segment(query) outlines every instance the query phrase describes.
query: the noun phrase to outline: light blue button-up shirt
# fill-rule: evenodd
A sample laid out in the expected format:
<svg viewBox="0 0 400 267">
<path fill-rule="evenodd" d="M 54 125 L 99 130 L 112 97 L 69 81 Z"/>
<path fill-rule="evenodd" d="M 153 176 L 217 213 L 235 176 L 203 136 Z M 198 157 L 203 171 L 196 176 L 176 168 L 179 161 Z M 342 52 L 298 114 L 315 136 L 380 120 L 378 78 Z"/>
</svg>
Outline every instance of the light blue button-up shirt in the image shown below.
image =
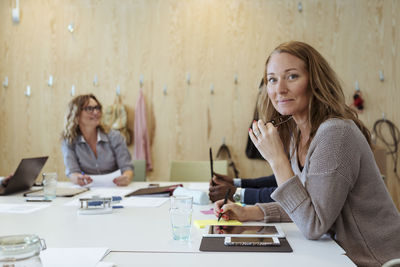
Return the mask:
<svg viewBox="0 0 400 267">
<path fill-rule="evenodd" d="M 133 170 L 132 159 L 122 135 L 117 131 L 111 130 L 108 135 L 98 130 L 97 147 L 97 158 L 92 150 L 81 134 L 70 144 L 64 139 L 62 143 L 62 152 L 66 169 L 65 172 L 68 177 L 73 173 L 79 173 L 83 172 L 88 175 L 93 174 L 103 174 L 110 173 L 119 169 L 120 169 L 122 173 L 127 170 Z"/>
</svg>

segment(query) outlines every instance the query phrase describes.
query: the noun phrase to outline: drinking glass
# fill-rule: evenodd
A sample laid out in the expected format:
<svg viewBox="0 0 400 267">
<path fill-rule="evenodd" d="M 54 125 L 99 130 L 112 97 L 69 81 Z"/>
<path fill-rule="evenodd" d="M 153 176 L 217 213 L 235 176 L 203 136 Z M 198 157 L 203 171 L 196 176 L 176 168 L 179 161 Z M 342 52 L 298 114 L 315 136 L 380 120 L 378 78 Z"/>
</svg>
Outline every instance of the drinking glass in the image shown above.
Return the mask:
<svg viewBox="0 0 400 267">
<path fill-rule="evenodd" d="M 43 188 L 44 198 L 48 200 L 51 200 L 56 198 L 57 178 L 57 173 L 53 172 L 54 173 L 44 173 L 42 174 L 43 180 Z"/>
<path fill-rule="evenodd" d="M 172 235 L 174 240 L 187 241 L 190 239 L 191 225 L 192 220 L 192 216 L 193 196 L 172 196 L 170 200 L 171 200 L 170 216 L 172 228 Z"/>
</svg>

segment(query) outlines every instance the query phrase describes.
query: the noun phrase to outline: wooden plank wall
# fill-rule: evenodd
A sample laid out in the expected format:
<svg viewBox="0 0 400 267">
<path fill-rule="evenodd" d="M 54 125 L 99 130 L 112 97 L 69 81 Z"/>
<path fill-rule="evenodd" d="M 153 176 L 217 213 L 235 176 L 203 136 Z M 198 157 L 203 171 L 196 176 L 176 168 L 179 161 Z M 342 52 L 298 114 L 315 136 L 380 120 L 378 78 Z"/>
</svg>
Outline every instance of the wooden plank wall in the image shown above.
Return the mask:
<svg viewBox="0 0 400 267">
<path fill-rule="evenodd" d="M 16 24 L 12 22 L 11 11 L 15 0 L 1 0 L 0 5 L 0 81 L 8 77 L 9 86 L 0 88 L 0 174 L 6 174 L 13 171 L 22 157 L 51 155 L 44 171 L 56 171 L 65 179 L 59 139 L 63 124 L 63 119 L 72 86 L 76 86 L 76 94 L 93 92 L 106 106 L 114 102 L 116 86 L 120 85 L 124 102 L 128 109 L 129 127 L 133 128 L 134 110 L 138 96 L 140 75 L 143 75 L 143 88 L 147 104 L 148 120 L 151 130 L 151 147 L 154 169 L 148 176 L 148 180 L 168 180 L 170 160 L 207 160 L 210 145 L 216 151 L 223 139 L 232 150 L 234 158 L 243 177 L 255 177 L 271 173 L 265 162 L 248 160 L 244 154 L 248 126 L 251 121 L 259 82 L 267 55 L 279 43 L 290 40 L 300 40 L 310 43 L 326 57 L 342 79 L 350 104 L 356 80 L 358 81 L 366 102 L 364 114 L 359 115 L 369 128 L 383 114 L 400 127 L 400 116 L 398 110 L 399 96 L 400 42 L 399 37 L 400 1 L 336 0 L 301 0 L 303 11 L 298 11 L 298 1 L 254 0 L 65 0 L 20 0 L 21 22 Z M 388 188 L 399 208 L 400 181 L 393 174 L 393 164 L 388 156 Z M 46 84 L 50 74 L 54 77 L 54 84 L 51 88 Z M 31 97 L 26 97 L 24 93 L 28 84 L 31 88 Z M 379 81 L 379 70 L 383 71 L 385 78 L 384 82 Z M 74 22 L 74 33 L 69 32 L 67 26 Z M 188 72 L 191 78 L 190 84 L 185 83 Z M 92 84 L 96 74 L 98 78 L 98 85 Z M 167 95 L 163 94 L 163 87 L 167 85 Z M 210 86 L 214 86 L 214 94 L 210 93 Z M 236 74 L 239 83 L 233 82 Z"/>
</svg>

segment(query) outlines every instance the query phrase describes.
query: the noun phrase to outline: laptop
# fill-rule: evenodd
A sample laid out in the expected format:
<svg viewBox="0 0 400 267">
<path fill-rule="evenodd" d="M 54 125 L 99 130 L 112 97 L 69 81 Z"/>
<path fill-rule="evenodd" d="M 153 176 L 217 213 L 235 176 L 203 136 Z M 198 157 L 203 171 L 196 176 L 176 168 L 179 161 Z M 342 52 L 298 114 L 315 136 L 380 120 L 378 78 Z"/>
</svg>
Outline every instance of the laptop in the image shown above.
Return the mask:
<svg viewBox="0 0 400 267">
<path fill-rule="evenodd" d="M 46 162 L 49 156 L 44 156 L 46 157 L 28 158 L 22 159 L 14 174 L 10 179 L 6 187 L 0 187 L 0 195 L 6 195 L 23 191 L 30 189 L 33 185 L 36 179 Z"/>
</svg>

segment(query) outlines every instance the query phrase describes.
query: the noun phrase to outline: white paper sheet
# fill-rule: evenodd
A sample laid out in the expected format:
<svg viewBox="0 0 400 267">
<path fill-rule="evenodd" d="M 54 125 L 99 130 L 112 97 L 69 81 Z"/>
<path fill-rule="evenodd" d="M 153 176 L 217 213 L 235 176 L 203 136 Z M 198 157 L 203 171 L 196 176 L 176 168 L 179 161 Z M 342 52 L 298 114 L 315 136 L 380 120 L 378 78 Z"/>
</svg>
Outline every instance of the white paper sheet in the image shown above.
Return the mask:
<svg viewBox="0 0 400 267">
<path fill-rule="evenodd" d="M 121 171 L 119 168 L 118 170 L 108 174 L 98 175 L 89 175 L 90 177 L 93 181 L 89 184 L 88 184 L 83 187 L 114 187 L 118 186 L 112 181 L 116 178 L 120 176 L 121 176 Z"/>
<path fill-rule="evenodd" d="M 118 196 L 123 197 L 133 191 L 132 189 L 120 188 L 91 188 L 90 191 L 83 193 L 85 194 L 80 194 L 79 197 L 72 200 L 64 204 L 66 206 L 80 206 L 80 203 L 79 198 L 90 198 L 94 196 L 103 197 L 107 197 Z"/>
<path fill-rule="evenodd" d="M 109 252 L 109 248 L 48 248 L 40 253 L 40 257 L 42 262 L 43 267 L 72 267 L 70 266 L 79 267 L 95 267 Z"/>
<path fill-rule="evenodd" d="M 147 198 L 141 197 L 127 197 L 129 198 L 125 198 L 118 204 L 116 205 L 121 205 L 125 207 L 158 207 L 165 203 L 165 202 L 169 200 L 169 198 L 157 197 L 151 198 L 153 197 L 145 197 Z"/>
<path fill-rule="evenodd" d="M 98 262 L 96 266 L 97 267 L 116 267 L 118 266 L 111 262 L 105 262 L 101 261 L 103 262 Z"/>
<path fill-rule="evenodd" d="M 0 204 L 0 213 L 10 213 L 25 214 L 34 212 L 45 208 L 50 206 L 50 204 Z"/>
</svg>

